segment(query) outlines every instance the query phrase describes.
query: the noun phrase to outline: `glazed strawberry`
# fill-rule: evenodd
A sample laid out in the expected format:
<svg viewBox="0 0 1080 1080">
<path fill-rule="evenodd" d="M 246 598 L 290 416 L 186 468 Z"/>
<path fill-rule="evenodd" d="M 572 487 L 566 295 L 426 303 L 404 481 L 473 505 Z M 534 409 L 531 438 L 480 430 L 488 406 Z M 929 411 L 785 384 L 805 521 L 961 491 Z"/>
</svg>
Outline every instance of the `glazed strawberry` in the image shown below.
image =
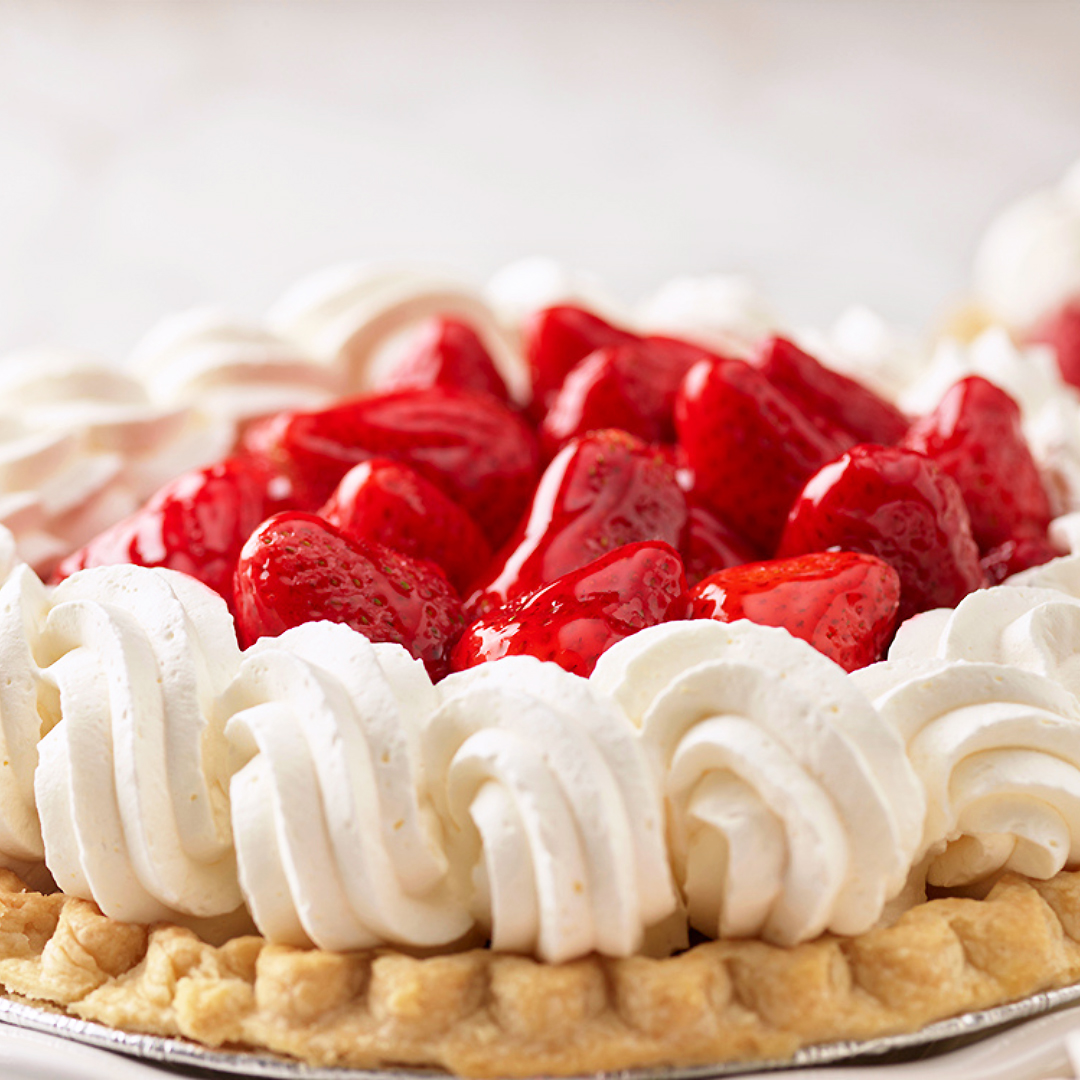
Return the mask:
<svg viewBox="0 0 1080 1080">
<path fill-rule="evenodd" d="M 778 558 L 836 549 L 873 554 L 893 565 L 901 581 L 900 621 L 929 608 L 955 606 L 964 596 L 985 583 L 964 500 L 957 484 L 934 461 L 910 449 L 863 444 L 852 448 L 838 460 L 827 465 L 808 481 L 791 511 L 778 552 Z"/>
<path fill-rule="evenodd" d="M 140 510 L 101 533 L 82 548 L 65 558 L 55 572 L 58 581 L 83 568 L 127 563 L 178 570 L 204 582 L 227 599 L 231 599 L 233 574 L 243 543 L 264 518 L 288 503 L 289 483 L 273 475 L 263 462 L 245 458 L 229 458 L 217 464 L 185 473 L 159 490 Z"/>
<path fill-rule="evenodd" d="M 689 367 L 710 355 L 696 346 L 670 339 L 656 337 L 619 345 L 605 346 L 588 355 L 571 370 L 554 396 L 541 424 L 540 435 L 542 448 L 550 457 L 571 438 L 601 428 L 619 428 L 650 442 L 671 442 L 674 438 L 674 405 L 679 386 Z"/>
<path fill-rule="evenodd" d="M 759 557 L 747 542 L 710 509 L 694 502 L 692 497 L 689 501 L 688 524 L 682 549 L 682 554 L 687 580 L 692 587 L 707 577 L 723 569 L 757 561 Z"/>
<path fill-rule="evenodd" d="M 464 511 L 432 484 L 406 465 L 387 459 L 373 459 L 356 466 L 347 473 L 319 515 L 350 536 L 369 538 L 410 557 L 430 560 L 442 568 L 459 591 L 466 590 L 491 561 L 492 551 L 480 530 Z"/>
<path fill-rule="evenodd" d="M 803 413 L 757 369 L 734 358 L 696 364 L 684 379 L 675 409 L 679 440 L 694 474 L 694 494 L 718 513 L 763 553 L 774 552 L 790 508 L 806 480 L 827 462 L 841 455 L 845 444 L 820 432 Z"/>
<path fill-rule="evenodd" d="M 486 583 L 469 599 L 469 610 L 480 616 L 517 596 L 544 586 L 621 545 L 648 540 L 661 540 L 678 548 L 687 522 L 686 499 L 675 478 L 675 470 L 661 451 L 620 430 L 597 431 L 569 443 L 554 459 L 542 477 L 527 514 L 514 537 L 497 558 Z"/>
<path fill-rule="evenodd" d="M 636 335 L 614 326 L 598 316 L 574 305 L 556 305 L 536 312 L 525 321 L 522 327 L 523 347 L 532 377 L 533 411 L 537 418 L 542 416 L 567 375 L 585 356 L 604 346 L 632 343 L 637 340 Z"/>
<path fill-rule="evenodd" d="M 983 552 L 1016 537 L 1045 534 L 1051 517 L 1049 500 L 1033 458 L 1022 433 L 1019 407 L 1007 393 L 979 376 L 966 377 L 950 387 L 934 411 L 913 423 L 902 444 L 932 458 L 960 487 L 970 514 L 973 536 Z"/>
<path fill-rule="evenodd" d="M 1059 370 L 1064 381 L 1080 389 L 1080 297 L 1067 302 L 1037 325 L 1027 339 L 1033 343 L 1048 344 L 1054 348 Z"/>
<path fill-rule="evenodd" d="M 826 367 L 786 339 L 774 337 L 764 342 L 752 362 L 779 389 L 827 436 L 845 443 L 844 449 L 861 441 L 889 445 L 899 442 L 907 429 L 909 421 L 897 408 L 857 382 Z"/>
<path fill-rule="evenodd" d="M 1045 534 L 1041 535 L 1037 534 L 1010 539 L 986 552 L 982 557 L 980 562 L 989 584 L 996 585 L 1012 575 L 1047 562 L 1064 554 L 1055 548 Z"/>
<path fill-rule="evenodd" d="M 435 317 L 425 323 L 404 357 L 394 366 L 380 386 L 381 390 L 446 386 L 490 394 L 506 404 L 509 400 L 507 387 L 479 336 L 467 323 L 448 317 Z"/>
<path fill-rule="evenodd" d="M 346 624 L 375 642 L 396 642 L 423 661 L 433 679 L 447 673 L 451 649 L 464 624 L 460 600 L 440 569 L 428 562 L 410 558 L 369 539 L 350 537 L 317 516 L 301 512 L 285 512 L 266 520 L 243 546 L 235 576 L 235 609 L 239 638 L 245 647 L 264 636 L 275 637 L 291 627 L 319 619 Z"/>
<path fill-rule="evenodd" d="M 891 565 L 872 555 L 847 552 L 824 552 L 740 566 L 719 571 L 691 590 L 692 618 L 711 618 L 725 623 L 744 618 L 761 625 L 780 627 L 806 641 L 850 672 L 880 660 L 895 630 L 900 596 L 900 577 Z"/>
<path fill-rule="evenodd" d="M 678 554 L 666 543 L 653 541 L 625 545 L 535 591 L 526 594 L 467 629 L 453 651 L 453 669 L 460 670 L 508 655 L 530 655 L 553 661 L 574 674 L 589 676 L 599 656 L 616 642 L 650 625 L 687 617 L 689 609 L 682 566 Z"/>
<path fill-rule="evenodd" d="M 423 389 L 402 390 L 350 399 L 318 412 L 285 413 L 250 431 L 244 441 L 251 452 L 264 456 L 291 474 L 299 487 L 309 492 L 307 505 L 313 509 L 323 503 L 350 467 L 375 457 L 388 457 L 411 466 L 466 510 L 494 546 L 503 543 L 517 524 L 534 489 L 540 469 L 536 439 L 521 419 L 491 396 L 442 386 Z"/>
</svg>

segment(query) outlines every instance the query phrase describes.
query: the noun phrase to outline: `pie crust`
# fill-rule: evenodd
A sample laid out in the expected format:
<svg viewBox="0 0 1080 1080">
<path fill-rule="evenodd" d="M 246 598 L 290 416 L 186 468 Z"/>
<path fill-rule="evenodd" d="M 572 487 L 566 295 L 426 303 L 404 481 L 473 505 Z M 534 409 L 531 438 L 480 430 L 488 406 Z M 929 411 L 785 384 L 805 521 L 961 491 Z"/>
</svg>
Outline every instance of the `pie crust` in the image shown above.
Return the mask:
<svg viewBox="0 0 1080 1080">
<path fill-rule="evenodd" d="M 390 950 L 348 954 L 272 945 L 255 936 L 237 937 L 218 947 L 205 942 L 188 929 L 163 925 L 148 928 L 107 919 L 87 900 L 29 891 L 10 871 L 0 871 L 0 982 L 8 994 L 129 1032 L 188 1038 L 208 1046 L 271 1051 L 320 1066 L 437 1066 L 469 1076 L 562 1075 L 657 1065 L 684 1065 L 785 1058 L 811 1043 L 908 1033 L 945 1017 L 993 1006 L 1080 980 L 1080 872 L 1063 872 L 1046 882 L 1005 875 L 984 899 L 940 898 L 913 907 L 893 926 L 846 939 L 829 936 L 788 949 L 753 941 L 706 942 L 668 959 L 590 957 L 558 966 L 483 949 L 421 959 Z"/>
</svg>

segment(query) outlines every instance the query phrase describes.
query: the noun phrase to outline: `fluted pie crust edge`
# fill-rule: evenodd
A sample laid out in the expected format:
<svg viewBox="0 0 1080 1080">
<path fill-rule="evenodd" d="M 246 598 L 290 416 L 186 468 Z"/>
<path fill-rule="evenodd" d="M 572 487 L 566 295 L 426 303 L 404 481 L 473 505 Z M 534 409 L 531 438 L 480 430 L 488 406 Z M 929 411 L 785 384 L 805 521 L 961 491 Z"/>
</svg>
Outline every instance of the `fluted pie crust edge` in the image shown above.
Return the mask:
<svg viewBox="0 0 1080 1080">
<path fill-rule="evenodd" d="M 0 983 L 7 993 L 116 1028 L 163 1036 L 180 1036 L 214 1047 L 267 1050 L 322 1066 L 437 1066 L 472 1077 L 568 1074 L 666 1064 L 683 1065 L 784 1058 L 807 1044 L 911 1032 L 939 1019 L 996 1005 L 1080 980 L 1080 873 L 1064 872 L 1046 883 L 1006 875 L 983 900 L 940 898 L 914 907 L 893 926 L 846 940 L 829 936 L 787 950 L 754 941 L 704 943 L 667 960 L 589 958 L 558 966 L 480 949 L 422 960 L 389 950 L 343 954 L 273 945 L 249 935 L 215 948 L 178 926 L 145 927 L 112 921 L 86 900 L 30 892 L 14 874 L 0 870 Z"/>
</svg>

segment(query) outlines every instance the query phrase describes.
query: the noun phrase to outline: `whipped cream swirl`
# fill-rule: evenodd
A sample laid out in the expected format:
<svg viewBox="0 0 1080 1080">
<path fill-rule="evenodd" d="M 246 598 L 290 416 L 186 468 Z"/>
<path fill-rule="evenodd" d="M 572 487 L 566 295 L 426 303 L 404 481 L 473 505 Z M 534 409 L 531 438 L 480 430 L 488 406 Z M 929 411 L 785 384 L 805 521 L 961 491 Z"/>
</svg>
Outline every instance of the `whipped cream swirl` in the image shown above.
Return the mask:
<svg viewBox="0 0 1080 1080">
<path fill-rule="evenodd" d="M 47 866 L 64 892 L 94 900 L 105 914 L 122 920 L 148 922 L 184 915 L 207 917 L 229 914 L 241 904 L 232 849 L 227 792 L 227 747 L 214 704 L 240 663 L 231 617 L 219 595 L 182 573 L 118 565 L 76 573 L 51 592 L 48 611 L 32 639 L 39 680 L 50 692 L 38 692 L 38 706 L 48 730 L 39 744 L 35 788 Z"/>
<path fill-rule="evenodd" d="M 448 677 L 439 687 L 444 702 L 427 727 L 424 739 L 426 770 L 434 802 L 446 825 L 455 886 L 481 927 L 488 930 L 493 949 L 532 953 L 549 962 L 560 962 L 595 951 L 612 956 L 627 956 L 640 950 L 648 930 L 675 914 L 677 902 L 664 846 L 663 811 L 659 786 L 633 730 L 619 712 L 584 679 L 530 657 L 510 657 Z"/>
<path fill-rule="evenodd" d="M 1036 672 L 999 664 L 939 660 L 891 659 L 854 673 L 851 680 L 872 698 L 882 718 L 894 728 L 906 744 L 908 756 L 927 792 L 927 815 L 919 857 L 928 857 L 927 877 L 931 884 L 946 887 L 978 883 L 1007 868 L 1042 880 L 1080 861 L 1080 702 L 1061 685 Z"/>
<path fill-rule="evenodd" d="M 233 827 L 242 888 L 255 924 L 270 941 L 299 945 L 312 943 L 327 949 L 358 949 L 386 943 L 419 947 L 446 945 L 471 928 L 471 918 L 450 892 L 439 825 L 421 794 L 420 738 L 422 726 L 439 701 L 422 665 L 396 644 L 375 644 L 341 624 L 310 623 L 258 643 L 246 652 L 239 672 L 224 698 L 236 770 L 231 783 Z"/>
<path fill-rule="evenodd" d="M 651 627 L 619 643 L 601 657 L 591 678 L 595 687 L 613 696 L 636 726 L 666 779 L 671 853 L 694 927 L 713 937 L 758 936 L 779 944 L 794 944 L 829 930 L 848 935 L 866 930 L 880 918 L 885 903 L 902 890 L 923 824 L 923 796 L 894 731 L 884 725 L 842 669 L 784 631 L 740 621 L 728 625 L 704 620 Z"/>
</svg>

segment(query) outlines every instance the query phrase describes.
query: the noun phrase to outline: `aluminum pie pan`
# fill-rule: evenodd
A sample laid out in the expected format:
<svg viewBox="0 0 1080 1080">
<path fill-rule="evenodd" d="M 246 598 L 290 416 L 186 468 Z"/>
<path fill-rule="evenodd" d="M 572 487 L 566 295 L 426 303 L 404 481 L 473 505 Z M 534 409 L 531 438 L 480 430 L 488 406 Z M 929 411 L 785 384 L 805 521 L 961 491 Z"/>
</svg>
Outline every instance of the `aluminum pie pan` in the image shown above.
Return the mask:
<svg viewBox="0 0 1080 1080">
<path fill-rule="evenodd" d="M 130 1033 L 0 997 L 0 1022 L 30 1031 L 57 1036 L 92 1047 L 112 1051 L 148 1064 L 161 1065 L 205 1076 L 239 1076 L 275 1080 L 427 1080 L 448 1075 L 441 1070 L 412 1068 L 366 1069 L 312 1066 L 266 1053 L 212 1049 L 183 1039 Z M 847 1040 L 806 1047 L 784 1061 L 755 1061 L 685 1067 L 660 1067 L 623 1070 L 599 1075 L 628 1080 L 695 1080 L 845 1063 L 880 1064 L 945 1052 L 1012 1025 L 1080 1002 L 1080 983 L 1068 987 L 1042 992 L 1012 1003 L 939 1021 L 913 1033 L 866 1040 Z"/>
</svg>

